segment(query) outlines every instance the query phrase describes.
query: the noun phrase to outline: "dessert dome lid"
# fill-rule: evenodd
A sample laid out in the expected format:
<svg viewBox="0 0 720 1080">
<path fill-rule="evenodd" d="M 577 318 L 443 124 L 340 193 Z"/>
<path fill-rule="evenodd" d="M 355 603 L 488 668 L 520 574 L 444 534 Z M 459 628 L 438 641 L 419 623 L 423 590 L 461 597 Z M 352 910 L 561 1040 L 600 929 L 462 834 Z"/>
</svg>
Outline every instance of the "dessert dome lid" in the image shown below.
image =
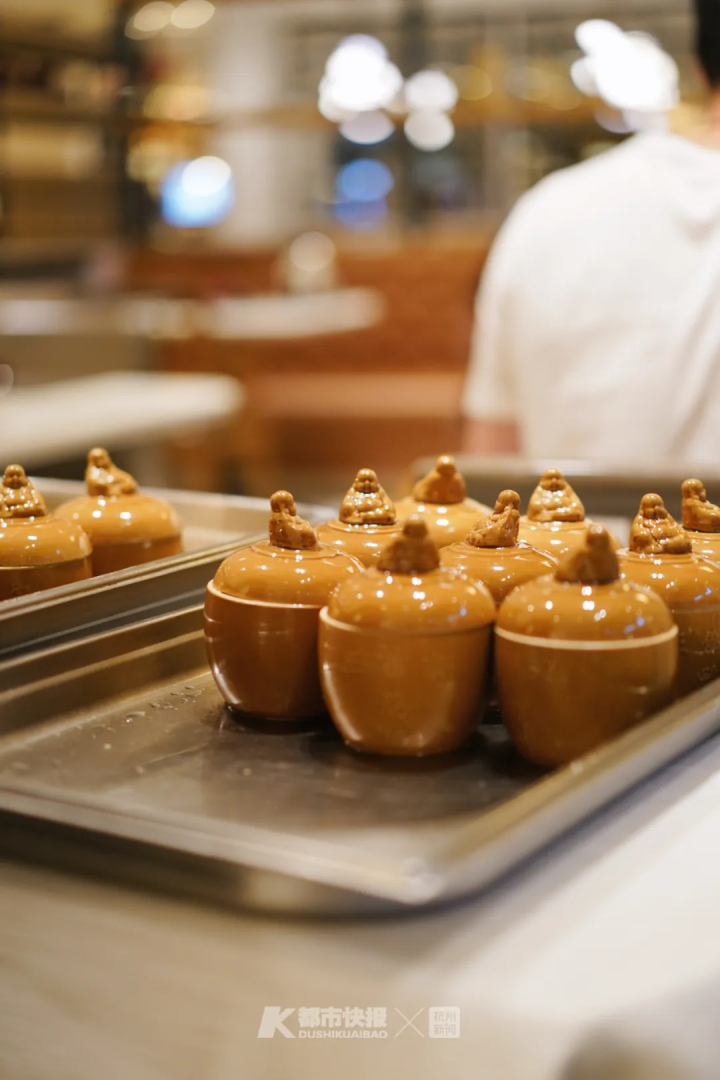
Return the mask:
<svg viewBox="0 0 720 1080">
<path fill-rule="evenodd" d="M 76 524 L 48 511 L 43 497 L 26 475 L 21 465 L 13 464 L 6 468 L 0 488 L 0 567 L 46 565 L 87 558 L 91 553 L 91 544 L 85 532 Z"/>
<path fill-rule="evenodd" d="M 682 525 L 684 529 L 696 532 L 715 534 L 720 533 L 720 507 L 712 503 L 708 499 L 705 487 L 699 479 L 687 479 L 682 485 Z"/>
<path fill-rule="evenodd" d="M 582 503 L 572 487 L 565 479 L 559 469 L 551 468 L 544 472 L 530 499 L 527 515 L 528 520 L 533 523 L 559 523 L 563 522 L 576 523 L 585 521 L 585 511 Z"/>
<path fill-rule="evenodd" d="M 648 588 L 619 579 L 619 566 L 611 535 L 602 525 L 589 526 L 583 547 L 563 559 L 553 574 L 538 578 L 518 587 L 508 595 L 498 611 L 497 627 L 499 634 L 557 640 L 603 642 L 642 639 L 663 634 L 672 635 L 677 631 L 672 616 L 665 602 Z"/>
<path fill-rule="evenodd" d="M 453 570 L 441 567 L 438 549 L 430 537 L 426 523 L 418 516 L 413 516 L 404 523 L 401 535 L 389 543 L 382 553 L 376 568 L 365 570 L 340 586 L 328 601 L 328 614 L 332 618 L 352 626 L 406 632 L 447 632 L 471 629 L 490 624 L 494 620 L 495 604 L 488 590 Z"/>
<path fill-rule="evenodd" d="M 59 509 L 60 514 L 80 523 L 92 536 L 94 544 L 163 540 L 181 536 L 181 523 L 175 509 L 165 500 L 141 492 L 134 477 L 117 467 L 105 449 L 97 447 L 89 451 L 85 476 L 87 493 L 63 504 Z"/>
<path fill-rule="evenodd" d="M 280 604 L 288 604 L 320 607 L 326 604 L 329 594 L 340 582 L 362 570 L 362 564 L 355 558 L 330 545 L 320 543 L 312 526 L 298 515 L 294 497 L 288 491 L 278 491 L 271 496 L 268 540 L 240 549 L 225 559 L 216 572 L 212 585 L 216 591 L 233 598 Z"/>
</svg>

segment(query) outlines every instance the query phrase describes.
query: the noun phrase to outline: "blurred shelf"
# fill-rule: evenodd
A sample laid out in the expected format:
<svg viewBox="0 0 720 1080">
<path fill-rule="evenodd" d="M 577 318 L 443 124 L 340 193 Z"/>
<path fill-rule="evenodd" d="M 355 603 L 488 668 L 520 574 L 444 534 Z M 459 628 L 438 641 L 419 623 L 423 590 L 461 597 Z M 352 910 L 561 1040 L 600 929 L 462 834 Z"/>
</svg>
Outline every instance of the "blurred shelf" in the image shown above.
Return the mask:
<svg viewBox="0 0 720 1080">
<path fill-rule="evenodd" d="M 146 126 L 158 124 L 165 126 L 200 129 L 213 125 L 213 120 L 202 118 L 198 120 L 160 118 L 137 112 L 124 112 L 107 105 L 98 109 L 67 104 L 61 100 L 53 99 L 46 94 L 29 91 L 0 92 L 0 121 L 5 120 L 47 121 L 65 123 L 83 123 L 94 124 L 120 131 L 132 130 L 139 126 Z"/>
<path fill-rule="evenodd" d="M 460 102 L 451 115 L 457 127 L 465 128 L 494 123 L 514 125 L 541 124 L 573 124 L 593 122 L 598 103 L 591 99 L 583 98 L 569 108 L 559 108 L 543 102 L 526 102 L 504 95 L 494 94 L 478 103 Z M 286 103 L 265 109 L 221 113 L 212 123 L 221 129 L 271 127 L 282 129 L 311 130 L 337 130 L 337 124 L 327 120 L 319 112 L 315 102 Z"/>
<path fill-rule="evenodd" d="M 4 29 L 0 41 L 0 52 L 11 52 L 15 57 L 19 53 L 41 53 L 51 56 L 98 60 L 105 58 L 108 52 L 107 43 L 101 40 L 91 39 L 76 39 L 63 36 L 62 33 L 55 34 L 50 31 L 36 35 L 15 34 Z"/>
<path fill-rule="evenodd" d="M 88 185 L 118 185 L 123 178 L 106 170 L 85 174 L 51 173 L 26 171 L 12 171 L 6 168 L 3 173 L 3 181 L 7 186 L 17 182 L 26 185 L 50 185 L 55 186 L 59 184 Z"/>
</svg>

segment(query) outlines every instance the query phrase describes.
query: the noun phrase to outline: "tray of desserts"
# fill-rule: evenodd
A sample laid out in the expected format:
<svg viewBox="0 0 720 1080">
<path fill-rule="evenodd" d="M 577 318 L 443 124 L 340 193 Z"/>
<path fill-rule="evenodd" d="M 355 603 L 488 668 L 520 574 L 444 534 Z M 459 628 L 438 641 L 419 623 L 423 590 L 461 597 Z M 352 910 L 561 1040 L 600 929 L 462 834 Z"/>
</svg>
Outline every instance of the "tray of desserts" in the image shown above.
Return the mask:
<svg viewBox="0 0 720 1080">
<path fill-rule="evenodd" d="M 674 516 L 680 515 L 680 496 L 681 484 L 688 474 L 687 467 L 666 464 L 660 470 L 655 464 L 644 469 L 638 466 L 629 467 L 608 463 L 530 459 L 513 456 L 464 454 L 455 459 L 466 481 L 468 494 L 482 502 L 492 501 L 499 488 L 506 487 L 516 490 L 524 504 L 529 498 L 539 477 L 548 467 L 558 467 L 576 490 L 581 490 L 586 511 L 594 517 L 633 518 L 643 493 L 660 490 L 665 494 L 667 507 Z M 701 468 L 706 489 L 713 500 L 720 501 L 720 471 L 711 472 L 706 468 Z M 412 465 L 409 475 L 413 481 L 425 474 L 432 465 L 431 459 L 421 458 Z"/>
<path fill-rule="evenodd" d="M 522 517 L 518 493 L 503 489 L 491 509 L 472 503 L 451 460 L 443 458 L 416 486 L 409 501 L 395 508 L 371 470 L 360 471 L 334 519 L 315 528 L 300 516 L 288 491 L 272 495 L 267 538 L 243 544 L 222 562 L 207 588 L 205 603 L 0 663 L 0 845 L 5 852 L 266 911 L 318 914 L 417 909 L 465 896 L 485 887 L 593 812 L 720 730 L 720 514 L 697 479 L 682 484 L 682 525 L 669 514 L 659 494 L 644 494 L 625 549 L 603 524 L 586 520 L 581 500 L 556 468 L 544 472 Z"/>
<path fill-rule="evenodd" d="M 8 466 L 0 480 L 0 656 L 9 656 L 22 649 L 40 647 L 65 637 L 109 627 L 202 600 L 207 581 L 225 557 L 243 539 L 267 529 L 267 502 L 260 499 L 179 491 L 140 490 L 132 477 L 116 467 L 105 450 L 96 448 L 89 453 L 85 484 L 51 479 L 31 480 L 19 465 Z M 303 511 L 311 522 L 321 521 L 329 512 L 322 507 L 306 506 Z"/>
</svg>

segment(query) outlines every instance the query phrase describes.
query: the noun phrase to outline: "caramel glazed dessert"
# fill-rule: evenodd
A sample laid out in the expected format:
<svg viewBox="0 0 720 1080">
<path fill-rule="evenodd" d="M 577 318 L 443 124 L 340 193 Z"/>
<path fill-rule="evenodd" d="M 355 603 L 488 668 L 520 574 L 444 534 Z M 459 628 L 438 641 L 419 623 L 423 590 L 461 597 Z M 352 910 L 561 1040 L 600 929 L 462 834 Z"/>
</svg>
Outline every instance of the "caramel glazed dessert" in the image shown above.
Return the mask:
<svg viewBox="0 0 720 1080">
<path fill-rule="evenodd" d="M 20 465 L 11 465 L 6 468 L 0 488 L 0 601 L 86 579 L 91 575 L 91 543 L 84 531 L 77 525 L 47 511 L 45 502 Z"/>
</svg>

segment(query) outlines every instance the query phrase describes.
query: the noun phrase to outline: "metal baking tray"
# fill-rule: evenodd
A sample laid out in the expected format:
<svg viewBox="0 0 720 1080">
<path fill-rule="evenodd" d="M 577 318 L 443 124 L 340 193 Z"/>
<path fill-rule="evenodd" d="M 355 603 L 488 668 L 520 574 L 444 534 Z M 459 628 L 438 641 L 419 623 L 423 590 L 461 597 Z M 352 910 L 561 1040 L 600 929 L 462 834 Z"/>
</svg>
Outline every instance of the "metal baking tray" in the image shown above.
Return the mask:
<svg viewBox="0 0 720 1080">
<path fill-rule="evenodd" d="M 206 666 L 199 607 L 0 664 L 0 849 L 7 854 L 249 908 L 296 914 L 352 914 L 420 909 L 476 893 L 598 809 L 720 729 L 720 680 L 568 767 L 548 774 L 519 760 L 499 723 L 483 725 L 465 749 L 433 759 L 384 759 L 361 755 L 345 747 L 328 720 L 292 725 L 239 719 L 224 707 Z"/>
<path fill-rule="evenodd" d="M 269 500 L 174 490 L 143 489 L 170 501 L 181 516 L 185 549 L 183 554 L 0 603 L 0 659 L 70 639 L 87 635 L 202 602 L 206 585 L 224 558 L 239 546 L 266 534 L 269 512 Z M 86 490 L 84 484 L 52 479 L 37 479 L 36 483 L 51 510 Z M 335 516 L 327 507 L 299 504 L 299 512 L 314 524 Z"/>
<path fill-rule="evenodd" d="M 499 491 L 509 487 L 517 490 L 525 507 L 544 469 L 557 467 L 576 490 L 590 516 L 596 518 L 633 518 L 637 512 L 641 498 L 646 492 L 657 492 L 662 496 L 668 509 L 674 516 L 679 517 L 681 508 L 681 485 L 683 480 L 697 475 L 704 481 L 709 499 L 720 502 L 720 474 L 702 466 L 659 467 L 627 469 L 588 461 L 541 460 L 499 456 L 457 455 L 455 461 L 466 480 L 469 496 L 492 506 Z M 435 458 L 422 458 L 414 463 L 411 469 L 411 479 L 415 481 L 435 465 Z"/>
</svg>

